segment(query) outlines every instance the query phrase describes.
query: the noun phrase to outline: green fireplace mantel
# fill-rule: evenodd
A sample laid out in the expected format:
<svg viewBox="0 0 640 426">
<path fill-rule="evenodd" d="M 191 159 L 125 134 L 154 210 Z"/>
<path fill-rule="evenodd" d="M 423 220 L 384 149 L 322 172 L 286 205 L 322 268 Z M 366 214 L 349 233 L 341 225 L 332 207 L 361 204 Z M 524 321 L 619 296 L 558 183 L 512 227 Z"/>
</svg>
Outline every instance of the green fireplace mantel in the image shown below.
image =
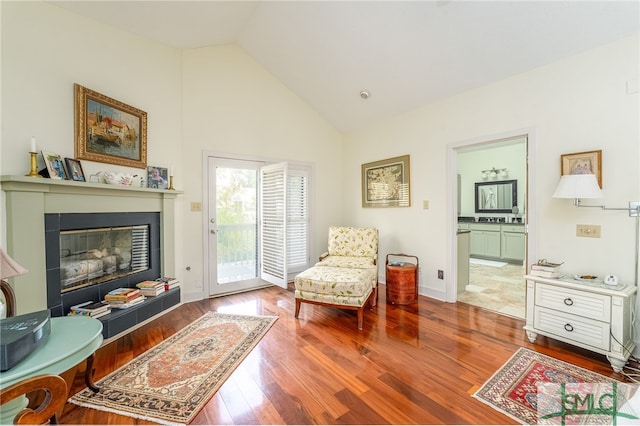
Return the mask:
<svg viewBox="0 0 640 426">
<path fill-rule="evenodd" d="M 5 194 L 6 210 L 7 250 L 16 261 L 28 270 L 26 274 L 8 280 L 16 292 L 17 314 L 23 314 L 47 308 L 45 238 L 44 215 L 50 213 L 146 212 L 156 211 L 161 213 L 162 271 L 163 276 L 176 276 L 175 265 L 175 200 L 182 191 L 156 189 L 96 183 L 91 183 L 20 176 L 0 176 L 0 187 Z"/>
</svg>

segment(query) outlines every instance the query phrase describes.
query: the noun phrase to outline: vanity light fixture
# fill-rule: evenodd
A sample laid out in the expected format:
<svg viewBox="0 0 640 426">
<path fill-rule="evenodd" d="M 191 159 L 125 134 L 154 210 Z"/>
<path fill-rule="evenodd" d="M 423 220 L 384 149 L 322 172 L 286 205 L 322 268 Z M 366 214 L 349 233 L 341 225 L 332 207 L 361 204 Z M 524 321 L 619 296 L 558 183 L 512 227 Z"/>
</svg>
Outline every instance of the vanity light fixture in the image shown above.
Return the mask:
<svg viewBox="0 0 640 426">
<path fill-rule="evenodd" d="M 490 169 L 481 171 L 481 177 L 484 181 L 485 180 L 489 178 L 493 179 L 497 179 L 499 175 L 500 178 L 504 178 L 508 177 L 508 171 L 506 168 L 496 169 L 494 166 Z"/>
<path fill-rule="evenodd" d="M 640 237 L 639 233 L 640 227 L 640 201 L 629 201 L 629 208 L 613 208 L 602 205 L 585 205 L 581 204 L 581 199 L 596 199 L 604 197 L 604 193 L 600 188 L 595 174 L 575 174 L 573 175 L 563 175 L 552 197 L 555 198 L 563 198 L 574 199 L 573 203 L 575 207 L 592 207 L 599 208 L 603 210 L 617 210 L 628 211 L 630 217 L 636 217 L 636 230 L 635 234 L 636 238 L 635 263 L 635 285 L 638 285 L 638 267 L 640 248 Z"/>
</svg>

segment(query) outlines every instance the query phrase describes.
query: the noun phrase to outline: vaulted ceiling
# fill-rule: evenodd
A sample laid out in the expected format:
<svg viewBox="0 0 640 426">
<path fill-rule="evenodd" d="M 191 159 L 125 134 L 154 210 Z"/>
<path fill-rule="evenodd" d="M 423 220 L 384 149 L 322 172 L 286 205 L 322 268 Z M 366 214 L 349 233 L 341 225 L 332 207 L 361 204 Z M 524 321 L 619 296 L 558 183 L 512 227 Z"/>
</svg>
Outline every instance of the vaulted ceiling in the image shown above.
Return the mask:
<svg viewBox="0 0 640 426">
<path fill-rule="evenodd" d="M 176 48 L 187 49 L 235 42 L 264 67 L 341 131 L 349 131 L 458 93 L 500 80 L 613 41 L 640 32 L 640 1 L 470 1 L 441 0 L 437 1 L 96 1 L 49 1 L 55 5 Z M 369 99 L 363 99 L 359 93 L 364 89 L 370 93 Z"/>
</svg>

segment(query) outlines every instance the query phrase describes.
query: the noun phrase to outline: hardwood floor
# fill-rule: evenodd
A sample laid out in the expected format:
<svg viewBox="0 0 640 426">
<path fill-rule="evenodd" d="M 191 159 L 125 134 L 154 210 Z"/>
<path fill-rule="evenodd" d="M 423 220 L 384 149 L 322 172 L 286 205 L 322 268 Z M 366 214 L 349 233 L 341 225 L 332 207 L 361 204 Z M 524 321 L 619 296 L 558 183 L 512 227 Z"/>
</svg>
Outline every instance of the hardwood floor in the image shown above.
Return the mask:
<svg viewBox="0 0 640 426">
<path fill-rule="evenodd" d="M 385 286 L 381 284 L 378 307 L 365 312 L 364 331 L 357 331 L 355 312 L 303 304 L 298 321 L 293 316 L 295 304 L 293 292 L 276 287 L 185 304 L 131 333 L 99 349 L 96 354 L 96 379 L 100 378 L 157 344 L 208 311 L 280 316 L 278 321 L 197 416 L 192 424 L 516 424 L 510 418 L 472 398 L 471 394 L 511 357 L 518 347 L 523 346 L 623 381 L 621 374 L 613 373 L 605 357 L 541 337 L 535 345 L 529 343 L 523 330 L 523 321 L 463 303 L 449 304 L 420 296 L 418 304 L 402 306 L 386 305 Z M 59 418 L 61 424 L 149 424 L 132 418 L 67 404 Z M 64 375 L 74 394 L 83 388 L 84 363 Z"/>
</svg>

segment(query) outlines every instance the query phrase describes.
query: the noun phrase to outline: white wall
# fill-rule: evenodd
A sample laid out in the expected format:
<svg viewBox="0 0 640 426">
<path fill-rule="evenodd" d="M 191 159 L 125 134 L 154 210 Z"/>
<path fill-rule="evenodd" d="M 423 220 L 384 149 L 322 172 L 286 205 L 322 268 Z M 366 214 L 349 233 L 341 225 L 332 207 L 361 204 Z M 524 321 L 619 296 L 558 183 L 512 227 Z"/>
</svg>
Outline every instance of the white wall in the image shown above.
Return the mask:
<svg viewBox="0 0 640 426">
<path fill-rule="evenodd" d="M 203 244 L 202 213 L 190 211 L 190 202 L 203 202 L 203 181 L 202 158 L 204 152 L 230 153 L 279 160 L 290 160 L 311 164 L 315 172 L 316 240 L 311 252 L 314 258 L 326 248 L 327 230 L 330 225 L 342 223 L 342 135 L 235 45 L 181 51 L 142 39 L 133 34 L 93 21 L 42 2 L 0 2 L 2 25 L 2 116 L 0 175 L 26 174 L 29 166 L 28 153 L 31 134 L 37 136 L 38 148 L 74 158 L 74 129 L 73 84 L 76 83 L 148 112 L 148 165 L 168 167 L 174 165 L 175 187 L 184 192 L 176 201 L 176 274 L 181 280 L 184 301 L 202 297 L 204 289 L 195 287 L 196 280 L 203 280 Z M 86 176 L 100 171 L 119 170 L 140 173 L 145 171 L 82 160 Z M 0 205 L 2 230 L 6 229 L 4 205 Z M 5 246 L 6 238 L 4 231 L 0 235 L 0 246 Z"/>
<path fill-rule="evenodd" d="M 567 272 L 596 274 L 617 273 L 623 282 L 632 282 L 634 278 L 634 220 L 624 212 L 606 212 L 596 209 L 573 209 L 570 201 L 550 198 L 560 177 L 560 154 L 603 149 L 603 182 L 607 205 L 625 207 L 630 200 L 640 201 L 639 150 L 639 93 L 627 94 L 626 85 L 628 80 L 638 79 L 640 42 L 637 35 L 583 53 L 479 89 L 467 92 L 398 116 L 366 129 L 346 135 L 345 156 L 345 207 L 347 221 L 380 227 L 381 254 L 399 251 L 419 256 L 421 265 L 421 293 L 444 299 L 447 286 L 454 285 L 446 278 L 452 275 L 445 270 L 445 280 L 437 280 L 436 269 L 445 269 L 453 238 L 447 223 L 456 212 L 447 208 L 448 179 L 447 162 L 448 146 L 526 128 L 534 128 L 536 135 L 536 151 L 530 161 L 535 192 L 529 194 L 537 208 L 527 214 L 536 214 L 538 227 L 531 236 L 538 256 L 564 261 Z M 403 154 L 411 154 L 411 184 L 412 204 L 410 208 L 382 209 L 363 209 L 354 194 L 359 193 L 360 164 Z M 602 225 L 602 239 L 576 238 L 575 233 L 576 224 Z M 423 200 L 429 200 L 429 210 L 422 209 Z"/>
<path fill-rule="evenodd" d="M 342 181 L 342 136 L 313 110 L 284 86 L 235 44 L 184 51 L 183 60 L 183 138 L 184 174 L 179 178 L 184 182 L 186 207 L 192 202 L 202 202 L 203 212 L 185 211 L 185 234 L 184 255 L 192 269 L 185 277 L 186 282 L 207 281 L 202 275 L 204 268 L 202 236 L 206 210 L 206 200 L 203 195 L 203 154 L 225 154 L 240 155 L 273 161 L 292 161 L 312 164 L 315 174 L 315 230 L 317 237 L 311 254 L 313 260 L 326 249 L 329 226 L 342 223 L 342 207 L 339 201 L 343 198 Z M 197 297 L 208 288 L 205 283 L 203 291 L 190 286 L 195 293 L 191 297 Z"/>
<path fill-rule="evenodd" d="M 533 197 L 539 226 L 532 235 L 538 255 L 565 261 L 568 271 L 618 274 L 626 283 L 633 279 L 633 220 L 624 213 L 572 208 L 569 201 L 550 199 L 559 177 L 559 155 L 602 148 L 605 204 L 624 207 L 631 200 L 640 200 L 638 94 L 626 94 L 626 81 L 639 78 L 639 38 L 635 36 L 406 113 L 357 132 L 342 136 L 236 46 L 224 46 L 180 52 L 40 2 L 2 2 L 2 113 L 0 174 L 22 174 L 27 172 L 29 136 L 37 136 L 39 148 L 73 157 L 73 83 L 77 83 L 146 111 L 149 116 L 149 165 L 175 165 L 176 187 L 186 192 L 178 199 L 178 276 L 184 280 L 186 294 L 200 294 L 193 284 L 202 270 L 202 214 L 187 210 L 191 201 L 202 201 L 202 156 L 205 151 L 249 155 L 314 163 L 316 176 L 316 252 L 326 244 L 326 228 L 332 224 L 376 226 L 380 229 L 380 260 L 389 252 L 405 252 L 419 256 L 421 267 L 421 293 L 443 298 L 451 275 L 445 268 L 452 238 L 446 224 L 456 212 L 447 210 L 448 183 L 447 154 L 450 145 L 529 127 L 536 130 L 537 149 L 530 161 L 535 174 Z M 408 208 L 362 209 L 360 164 L 410 153 L 412 206 Z M 575 238 L 575 224 L 601 224 L 602 239 Z M 86 173 L 124 168 L 83 161 Z M 436 279 L 436 269 L 445 269 L 445 280 Z M 193 270 L 186 276 L 187 258 Z M 429 200 L 429 209 L 423 210 L 423 200 Z"/>
<path fill-rule="evenodd" d="M 32 134 L 37 140 L 37 151 L 44 150 L 74 158 L 74 82 L 147 112 L 148 116 L 148 164 L 167 166 L 174 162 L 177 172 L 181 174 L 181 55 L 179 50 L 148 41 L 124 31 L 84 18 L 43 2 L 0 2 L 1 13 L 2 61 L 2 95 L 0 159 L 0 175 L 23 175 L 29 171 L 29 147 Z M 143 174 L 144 170 L 81 160 L 86 177 L 99 171 L 123 171 Z M 0 245 L 6 246 L 4 204 L 0 206 L 2 229 Z M 182 217 L 178 211 L 177 234 L 181 231 Z M 39 170 L 45 166 L 39 154 Z"/>
</svg>

